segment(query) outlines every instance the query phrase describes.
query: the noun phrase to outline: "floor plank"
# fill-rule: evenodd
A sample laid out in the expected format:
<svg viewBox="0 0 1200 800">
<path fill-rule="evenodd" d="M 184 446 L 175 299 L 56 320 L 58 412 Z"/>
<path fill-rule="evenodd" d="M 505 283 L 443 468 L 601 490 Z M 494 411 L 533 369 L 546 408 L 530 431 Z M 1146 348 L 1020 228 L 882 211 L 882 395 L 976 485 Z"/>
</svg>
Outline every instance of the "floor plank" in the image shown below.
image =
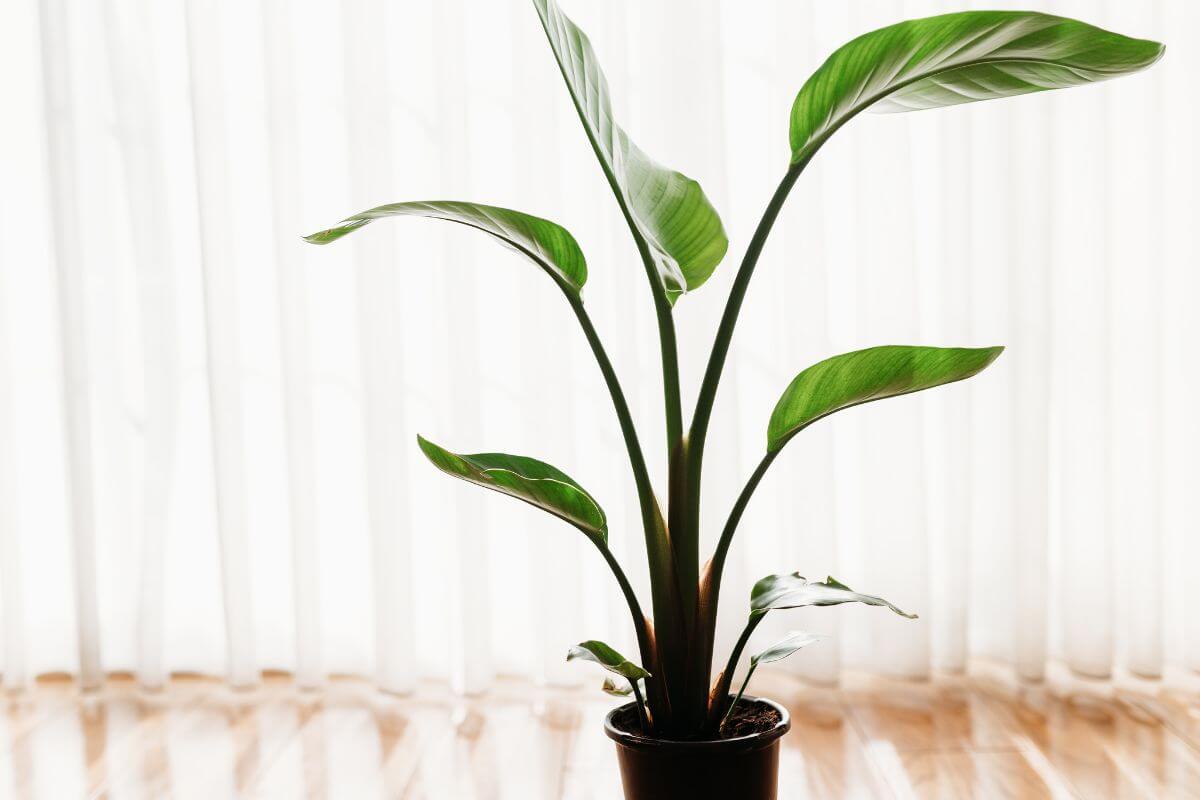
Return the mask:
<svg viewBox="0 0 1200 800">
<path fill-rule="evenodd" d="M 613 745 L 602 733 L 602 719 L 611 704 L 605 696 L 501 681 L 484 697 L 462 698 L 431 682 L 412 697 L 385 696 L 359 680 L 335 680 L 319 691 L 300 691 L 284 677 L 270 677 L 254 691 L 232 691 L 216 681 L 182 678 L 158 693 L 143 692 L 128 678 L 112 679 L 101 692 L 82 694 L 66 680 L 42 681 L 25 693 L 0 697 L 0 798 L 20 800 L 75 798 L 401 798 L 423 800 L 619 800 L 621 792 Z M 782 675 L 766 673 L 756 688 L 787 706 L 794 724 L 780 751 L 780 798 L 1200 798 L 1200 703 L 1195 695 L 1173 690 L 1074 692 L 960 679 L 923 683 L 873 681 L 834 691 L 802 685 Z"/>
</svg>

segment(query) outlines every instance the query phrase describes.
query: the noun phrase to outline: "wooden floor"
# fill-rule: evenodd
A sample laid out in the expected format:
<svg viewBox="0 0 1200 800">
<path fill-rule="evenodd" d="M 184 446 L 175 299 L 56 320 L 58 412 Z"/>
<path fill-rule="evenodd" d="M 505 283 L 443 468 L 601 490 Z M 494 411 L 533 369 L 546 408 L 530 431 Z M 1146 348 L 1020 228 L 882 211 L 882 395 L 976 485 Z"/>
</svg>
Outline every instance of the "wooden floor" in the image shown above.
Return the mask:
<svg viewBox="0 0 1200 800">
<path fill-rule="evenodd" d="M 360 681 L 335 681 L 320 693 L 300 693 L 281 677 L 252 692 L 233 692 L 210 680 L 176 680 L 165 693 L 143 694 L 129 680 L 113 679 L 102 692 L 82 695 L 67 681 L 43 681 L 26 694 L 5 696 L 0 721 L 0 798 L 301 798 L 305 797 L 470 799 L 621 798 L 614 753 L 600 728 L 608 697 L 501 682 L 485 698 L 459 699 L 432 684 L 408 699 L 382 696 Z M 1046 690 L 1015 690 L 988 683 L 880 684 L 832 692 L 800 687 L 781 677 L 765 676 L 757 688 L 789 705 L 794 729 L 783 741 L 780 798 L 969 797 L 1200 798 L 1200 697 L 1163 692 L 1063 697 Z"/>
</svg>

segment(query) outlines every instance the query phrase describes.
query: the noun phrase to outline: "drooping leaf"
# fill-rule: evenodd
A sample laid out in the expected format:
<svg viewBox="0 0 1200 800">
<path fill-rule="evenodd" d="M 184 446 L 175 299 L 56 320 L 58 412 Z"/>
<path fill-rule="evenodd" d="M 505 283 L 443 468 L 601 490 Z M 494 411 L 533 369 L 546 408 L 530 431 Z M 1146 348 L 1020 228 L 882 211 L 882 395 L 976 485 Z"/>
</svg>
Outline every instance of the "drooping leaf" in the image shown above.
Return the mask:
<svg viewBox="0 0 1200 800">
<path fill-rule="evenodd" d="M 707 280 L 724 256 L 729 244 L 721 220 L 696 180 L 657 164 L 638 148 L 614 119 L 608 85 L 588 37 L 561 10 L 554 0 L 533 0 L 582 123 L 603 170 L 634 230 L 653 256 L 661 284 L 672 301 L 679 293 L 697 288 Z"/>
<path fill-rule="evenodd" d="M 595 662 L 611 672 L 631 681 L 650 677 L 650 673 L 627 659 L 605 643 L 593 640 L 589 640 L 570 648 L 567 657 L 567 661 L 584 660 Z"/>
<path fill-rule="evenodd" d="M 828 636 L 806 632 L 794 631 L 789 633 L 782 639 L 750 658 L 752 667 L 762 663 L 770 663 L 784 659 L 806 646 L 828 638 Z"/>
<path fill-rule="evenodd" d="M 417 216 L 456 222 L 488 233 L 506 246 L 529 258 L 562 285 L 578 294 L 587 280 L 587 267 L 582 251 L 573 236 L 564 228 L 554 222 L 512 210 L 479 204 L 453 201 L 431 201 L 396 203 L 377 207 L 348 218 L 335 227 L 305 237 L 306 241 L 316 244 L 328 244 L 378 219 L 396 216 Z"/>
<path fill-rule="evenodd" d="M 862 35 L 838 49 L 807 81 L 796 98 L 791 113 L 790 136 L 793 164 L 805 160 L 837 129 L 862 110 L 903 111 L 932 108 L 1075 86 L 1113 78 L 1145 69 L 1161 57 L 1164 47 L 1156 42 L 1129 38 L 1071 19 L 1025 11 L 968 11 L 906 21 Z"/>
<path fill-rule="evenodd" d="M 895 613 L 913 620 L 917 615 L 905 612 L 884 599 L 856 592 L 830 576 L 823 582 L 810 582 L 797 573 L 766 576 L 754 585 L 751 596 L 751 618 L 764 615 L 771 610 L 816 606 L 827 606 L 855 602 L 875 606 L 887 607 Z"/>
<path fill-rule="evenodd" d="M 441 471 L 466 481 L 516 498 L 555 515 L 606 545 L 607 541 L 607 526 L 605 514 L 593 498 L 573 480 L 556 468 L 535 459 L 499 453 L 485 453 L 466 455 L 452 453 L 418 435 L 418 444 L 429 460 Z"/>
<path fill-rule="evenodd" d="M 633 694 L 633 687 L 630 682 L 622 678 L 614 678 L 606 676 L 601 687 L 602 691 L 612 696 L 621 697 L 627 697 Z"/>
<path fill-rule="evenodd" d="M 768 452 L 777 451 L 802 429 L 831 413 L 863 403 L 911 393 L 962 380 L 975 375 L 995 360 L 1004 347 L 978 348 L 942 348 L 911 346 L 881 346 L 835 356 L 806 369 L 791 382 L 776 405 L 768 426 Z"/>
</svg>

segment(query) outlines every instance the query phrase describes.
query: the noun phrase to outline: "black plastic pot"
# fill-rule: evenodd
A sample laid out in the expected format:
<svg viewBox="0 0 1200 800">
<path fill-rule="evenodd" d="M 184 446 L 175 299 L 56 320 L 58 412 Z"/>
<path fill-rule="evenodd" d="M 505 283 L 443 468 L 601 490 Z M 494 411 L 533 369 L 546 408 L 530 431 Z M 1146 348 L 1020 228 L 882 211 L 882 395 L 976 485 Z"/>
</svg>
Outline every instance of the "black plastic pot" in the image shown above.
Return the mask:
<svg viewBox="0 0 1200 800">
<path fill-rule="evenodd" d="M 776 800 L 780 738 L 790 730 L 790 718 L 786 709 L 771 700 L 743 696 L 742 702 L 755 701 L 769 705 L 781 715 L 780 721 L 769 731 L 735 738 L 707 741 L 679 741 L 656 739 L 621 730 L 614 725 L 614 717 L 628 705 L 613 710 L 605 717 L 605 733 L 615 742 L 626 800 Z"/>
</svg>

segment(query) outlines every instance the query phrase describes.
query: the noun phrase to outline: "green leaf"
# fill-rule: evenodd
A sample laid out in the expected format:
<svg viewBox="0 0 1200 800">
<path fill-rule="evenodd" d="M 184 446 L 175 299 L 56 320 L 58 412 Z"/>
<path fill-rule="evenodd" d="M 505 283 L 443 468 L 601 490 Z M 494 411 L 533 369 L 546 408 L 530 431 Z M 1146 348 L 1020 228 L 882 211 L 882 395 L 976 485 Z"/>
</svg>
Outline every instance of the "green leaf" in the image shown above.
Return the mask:
<svg viewBox="0 0 1200 800">
<path fill-rule="evenodd" d="M 975 375 L 994 361 L 1004 348 L 942 348 L 911 346 L 881 346 L 835 356 L 808 368 L 799 374 L 786 389 L 772 413 L 768 428 L 768 452 L 778 451 L 795 435 L 809 425 L 834 412 L 867 402 L 898 396 L 962 380 Z"/>
<path fill-rule="evenodd" d="M 830 638 L 826 635 L 795 631 L 790 633 L 785 637 L 759 653 L 751 657 L 752 668 L 761 663 L 769 663 L 781 660 L 791 655 L 802 648 L 819 641 Z"/>
<path fill-rule="evenodd" d="M 579 116 L 606 177 L 635 233 L 651 254 L 663 288 L 673 301 L 680 293 L 698 288 L 707 280 L 726 253 L 728 242 L 721 220 L 697 181 L 657 164 L 636 146 L 615 120 L 611 106 L 609 87 L 587 36 L 562 12 L 554 0 L 533 0 Z"/>
<path fill-rule="evenodd" d="M 463 455 L 452 453 L 419 436 L 418 444 L 430 461 L 441 471 L 469 482 L 516 498 L 548 512 L 571 524 L 603 545 L 607 545 L 607 526 L 605 514 L 593 498 L 573 480 L 559 470 L 545 463 L 531 458 L 498 453 Z"/>
<path fill-rule="evenodd" d="M 630 681 L 651 677 L 649 673 L 639 666 L 631 662 L 612 648 L 602 642 L 590 640 L 570 648 L 566 661 L 581 660 L 591 661 L 601 665 L 607 670 Z"/>
<path fill-rule="evenodd" d="M 587 267 L 582 251 L 573 236 L 564 228 L 553 222 L 512 210 L 485 205 L 453 201 L 431 201 L 396 203 L 377 207 L 348 218 L 335 227 L 304 237 L 306 241 L 316 244 L 328 244 L 378 219 L 396 216 L 417 216 L 456 222 L 490 234 L 503 244 L 529 258 L 559 283 L 578 295 L 587 279 Z"/>
<path fill-rule="evenodd" d="M 916 615 L 905 612 L 882 598 L 858 593 L 831 577 L 824 582 L 810 582 L 797 573 L 766 576 L 754 585 L 751 596 L 751 618 L 764 615 L 770 610 L 787 609 L 811 606 L 827 606 L 853 602 L 886 607 L 906 618 L 915 619 Z"/>
<path fill-rule="evenodd" d="M 633 692 L 633 685 L 626 680 L 621 678 L 614 679 L 611 677 L 606 676 L 600 689 L 607 694 L 618 697 L 629 697 Z"/>
<path fill-rule="evenodd" d="M 793 164 L 806 160 L 844 123 L 863 110 L 902 111 L 932 108 L 1081 85 L 1122 76 L 1147 68 L 1161 57 L 1165 48 L 1157 42 L 1129 38 L 1074 20 L 1034 12 L 1014 11 L 969 11 L 906 21 L 862 35 L 838 49 L 807 81 L 797 96 L 791 112 L 790 137 Z"/>
</svg>

